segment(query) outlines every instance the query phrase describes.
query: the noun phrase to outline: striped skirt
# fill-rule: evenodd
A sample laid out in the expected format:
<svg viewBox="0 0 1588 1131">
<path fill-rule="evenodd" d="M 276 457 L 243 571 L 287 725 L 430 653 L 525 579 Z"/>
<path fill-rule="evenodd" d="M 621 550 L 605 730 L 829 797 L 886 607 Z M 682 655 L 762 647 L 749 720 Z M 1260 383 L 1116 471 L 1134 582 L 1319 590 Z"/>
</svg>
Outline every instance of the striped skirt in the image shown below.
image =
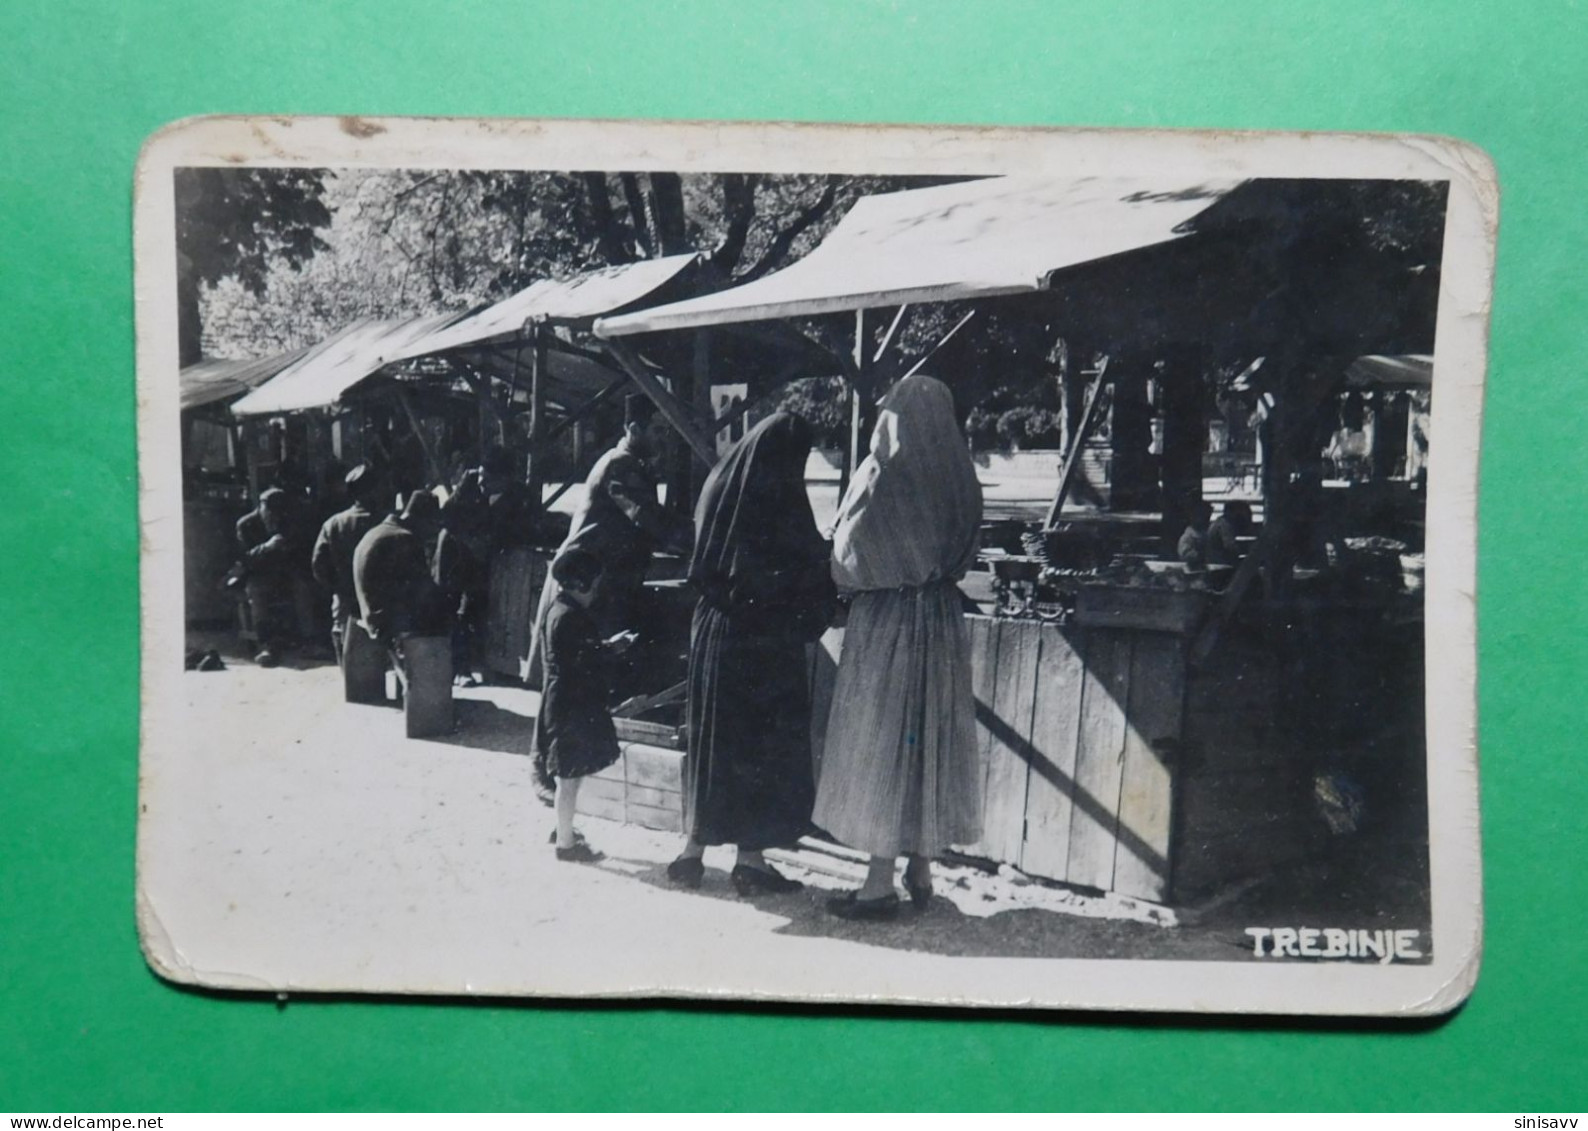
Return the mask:
<svg viewBox="0 0 1588 1131">
<path fill-rule="evenodd" d="M 813 816 L 814 823 L 846 844 L 876 856 L 932 855 L 949 846 L 975 843 L 980 838 L 980 776 L 976 753 L 969 641 L 960 593 L 953 584 L 944 583 L 918 588 L 861 592 L 853 600 L 834 686 Z"/>
</svg>

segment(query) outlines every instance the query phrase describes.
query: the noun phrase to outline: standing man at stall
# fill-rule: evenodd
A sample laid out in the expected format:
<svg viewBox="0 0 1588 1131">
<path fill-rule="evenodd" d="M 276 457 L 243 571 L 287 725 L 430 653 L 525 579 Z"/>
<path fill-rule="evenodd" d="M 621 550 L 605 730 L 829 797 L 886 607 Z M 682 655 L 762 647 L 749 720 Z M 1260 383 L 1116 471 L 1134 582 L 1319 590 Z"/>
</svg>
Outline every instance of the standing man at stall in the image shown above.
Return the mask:
<svg viewBox="0 0 1588 1131">
<path fill-rule="evenodd" d="M 369 463 L 361 463 L 346 474 L 345 483 L 352 504 L 328 518 L 320 528 L 311 556 L 311 570 L 317 582 L 331 594 L 331 632 L 333 646 L 338 662 L 342 661 L 347 622 L 359 616 L 359 606 L 354 579 L 354 554 L 364 535 L 384 517 L 379 508 L 382 494 L 381 477 Z"/>
<path fill-rule="evenodd" d="M 360 614 L 371 637 L 389 648 L 397 645 L 406 634 L 441 635 L 450 630 L 450 616 L 442 591 L 433 580 L 429 542 L 440 532 L 439 501 L 428 491 L 414 491 L 400 514 L 388 516 L 369 530 L 360 541 L 353 556 L 353 576 Z"/>
<path fill-rule="evenodd" d="M 693 523 L 687 516 L 666 509 L 658 502 L 656 469 L 663 465 L 670 441 L 669 427 L 646 395 L 632 394 L 626 398 L 623 438 L 597 461 L 587 478 L 585 496 L 574 513 L 569 534 L 558 554 L 577 548 L 593 554 L 602 565 L 602 580 L 589 610 L 603 639 L 625 630 L 646 631 L 642 601 L 645 576 L 652 551 L 665 548 L 686 555 L 693 549 Z M 539 626 L 557 592 L 555 581 L 548 578 L 540 601 L 527 672 L 531 684 L 540 684 Z M 624 691 L 621 673 L 614 673 L 618 692 Z"/>
<path fill-rule="evenodd" d="M 534 544 L 545 535 L 544 511 L 532 497 L 522 475 L 522 460 L 501 447 L 492 447 L 484 454 L 479 467 L 466 469 L 441 510 L 442 532 L 436 549 L 436 578 L 455 608 L 454 667 L 459 684 L 471 685 L 483 678 L 492 572 L 501 551 Z"/>
</svg>

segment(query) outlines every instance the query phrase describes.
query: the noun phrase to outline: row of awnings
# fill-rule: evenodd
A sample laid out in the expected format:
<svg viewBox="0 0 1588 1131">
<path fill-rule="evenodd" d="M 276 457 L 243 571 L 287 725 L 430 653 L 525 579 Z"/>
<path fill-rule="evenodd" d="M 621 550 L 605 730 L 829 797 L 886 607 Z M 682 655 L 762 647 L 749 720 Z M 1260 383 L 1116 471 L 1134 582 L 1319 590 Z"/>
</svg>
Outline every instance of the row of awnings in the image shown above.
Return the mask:
<svg viewBox="0 0 1588 1131">
<path fill-rule="evenodd" d="M 858 201 L 818 246 L 787 268 L 744 284 L 699 294 L 711 284 L 696 255 L 678 255 L 591 271 L 565 280 L 542 280 L 490 306 L 467 312 L 354 323 L 304 352 L 248 363 L 204 362 L 183 371 L 183 408 L 227 395 L 216 367 L 237 366 L 226 378 L 253 387 L 231 406 L 237 416 L 273 415 L 333 406 L 355 387 L 394 366 L 465 361 L 471 371 L 515 381 L 523 361 L 524 326 L 538 319 L 592 333 L 597 340 L 735 325 L 748 334 L 750 323 L 901 305 L 1041 293 L 1055 286 L 1056 275 L 1090 271 L 1091 290 L 1129 291 L 1157 271 L 1159 287 L 1173 293 L 1195 286 L 1217 286 L 1199 264 L 1140 259 L 1139 252 L 1156 257 L 1195 230 L 1197 219 L 1243 184 L 1234 180 L 1168 183 L 1147 191 L 1139 183 L 1094 177 L 1004 176 L 869 196 Z M 594 394 L 622 375 L 595 351 L 556 349 L 547 354 L 544 378 L 556 393 Z M 1140 315 L 1124 332 L 1151 328 Z M 1423 372 L 1405 370 L 1415 384 Z M 1142 307 L 1156 318 L 1154 300 Z"/>
<path fill-rule="evenodd" d="M 474 311 L 391 320 L 363 320 L 350 325 L 303 353 L 231 407 L 237 416 L 275 415 L 334 405 L 355 386 L 393 365 L 464 353 L 485 373 L 510 368 L 520 360 L 508 347 L 519 338 L 526 323 L 540 319 L 567 325 L 586 325 L 598 315 L 627 308 L 664 289 L 697 260 L 694 255 L 680 255 L 584 273 L 568 280 L 541 280 L 499 302 Z M 586 392 L 598 391 L 614 377 L 604 366 L 576 354 L 557 352 L 548 358 L 550 381 Z"/>
<path fill-rule="evenodd" d="M 501 373 L 521 360 L 512 350 L 528 322 L 539 319 L 587 330 L 606 338 L 916 303 L 1039 291 L 1056 269 L 1179 238 L 1182 224 L 1232 188 L 1235 182 L 1182 185 L 1155 192 L 1120 192 L 1120 183 L 1099 179 L 996 177 L 866 197 L 856 203 L 821 244 L 788 268 L 743 285 L 678 300 L 679 282 L 700 257 L 679 255 L 591 271 L 566 280 L 543 280 L 485 308 L 463 313 L 356 322 L 307 350 L 253 362 L 203 362 L 183 372 L 184 409 L 236 394 L 236 384 L 223 387 L 211 378 L 221 370 L 252 388 L 231 406 L 236 416 L 274 415 L 333 406 L 348 392 L 389 367 L 426 358 L 466 357 L 478 369 Z M 547 359 L 552 383 L 596 392 L 612 379 L 612 371 L 580 354 L 555 351 Z"/>
</svg>

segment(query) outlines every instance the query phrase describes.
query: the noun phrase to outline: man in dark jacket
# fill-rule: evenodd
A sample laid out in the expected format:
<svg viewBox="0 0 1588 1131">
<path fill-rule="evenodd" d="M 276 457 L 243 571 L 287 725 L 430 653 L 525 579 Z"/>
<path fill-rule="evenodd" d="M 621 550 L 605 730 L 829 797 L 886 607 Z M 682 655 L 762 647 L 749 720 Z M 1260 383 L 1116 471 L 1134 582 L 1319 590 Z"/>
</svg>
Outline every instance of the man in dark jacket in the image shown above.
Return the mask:
<svg viewBox="0 0 1588 1131">
<path fill-rule="evenodd" d="M 439 503 L 434 495 L 423 490 L 412 493 L 401 514 L 387 517 L 368 531 L 359 542 L 353 557 L 353 577 L 361 618 L 373 639 L 388 646 L 395 644 L 407 634 L 438 635 L 448 632 L 449 618 L 444 597 L 432 577 L 428 542 L 439 530 Z"/>
<path fill-rule="evenodd" d="M 241 586 L 247 602 L 258 647 L 256 662 L 265 667 L 276 665 L 281 649 L 290 637 L 308 638 L 313 622 L 313 594 L 307 571 L 308 553 L 301 526 L 301 515 L 287 491 L 273 487 L 261 492 L 256 509 L 236 522 L 236 538 L 242 556 L 229 577 L 228 584 Z"/>
<path fill-rule="evenodd" d="M 333 647 L 340 662 L 347 621 L 359 615 L 359 606 L 353 568 L 355 552 L 363 536 L 380 521 L 381 477 L 371 465 L 364 463 L 353 468 L 346 476 L 345 483 L 352 501 L 351 505 L 327 519 L 320 529 L 311 556 L 311 570 L 317 582 L 331 594 L 331 630 Z"/>
</svg>

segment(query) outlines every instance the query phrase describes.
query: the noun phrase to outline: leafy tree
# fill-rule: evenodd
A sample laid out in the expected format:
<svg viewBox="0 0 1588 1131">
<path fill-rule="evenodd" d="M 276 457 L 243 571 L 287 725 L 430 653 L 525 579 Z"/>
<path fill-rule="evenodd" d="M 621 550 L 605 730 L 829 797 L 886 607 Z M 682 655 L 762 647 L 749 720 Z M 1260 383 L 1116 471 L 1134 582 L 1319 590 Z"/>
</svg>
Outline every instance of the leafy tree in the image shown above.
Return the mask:
<svg viewBox="0 0 1588 1131">
<path fill-rule="evenodd" d="M 796 379 L 782 386 L 772 411 L 787 411 L 799 416 L 810 424 L 816 436 L 816 446 L 826 448 L 838 448 L 847 444 L 849 432 L 849 403 L 846 384 L 842 378 L 834 376 Z"/>
<path fill-rule="evenodd" d="M 180 364 L 188 365 L 202 357 L 203 328 L 200 298 L 203 288 L 230 278 L 254 296 L 263 296 L 270 271 L 282 264 L 298 268 L 326 246 L 318 233 L 332 221 L 323 201 L 324 177 L 320 170 L 213 168 L 182 168 L 175 171 L 176 236 L 178 263 L 178 319 Z"/>
<path fill-rule="evenodd" d="M 313 343 L 359 317 L 389 317 L 463 308 L 498 299 L 539 279 L 567 277 L 588 269 L 701 249 L 717 285 L 735 285 L 784 266 L 812 249 L 863 195 L 952 179 L 791 175 L 411 170 L 338 170 L 322 172 L 324 206 L 331 220 L 313 247 L 318 255 L 287 255 L 244 277 L 232 272 L 203 277 L 205 300 L 222 351 L 249 356 Z M 262 175 L 281 177 L 281 170 L 252 170 Z"/>
</svg>

